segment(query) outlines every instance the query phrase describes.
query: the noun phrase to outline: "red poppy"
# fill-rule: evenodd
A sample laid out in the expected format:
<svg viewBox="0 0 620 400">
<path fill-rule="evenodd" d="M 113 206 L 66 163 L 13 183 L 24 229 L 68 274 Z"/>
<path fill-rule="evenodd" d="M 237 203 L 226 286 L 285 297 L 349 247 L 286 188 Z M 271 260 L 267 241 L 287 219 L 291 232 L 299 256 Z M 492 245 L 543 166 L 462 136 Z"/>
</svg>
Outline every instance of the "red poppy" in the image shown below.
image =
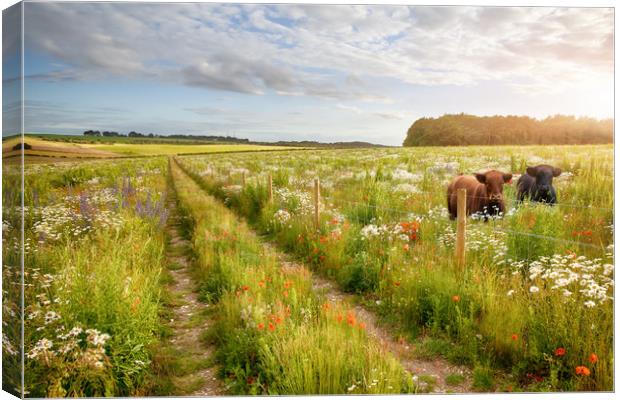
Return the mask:
<svg viewBox="0 0 620 400">
<path fill-rule="evenodd" d="M 257 329 L 260 330 L 264 329 L 264 323 L 260 322 L 262 323 L 260 323 L 257 325 Z"/>
<path fill-rule="evenodd" d="M 343 318 L 342 314 L 338 314 L 336 317 L 337 322 L 340 323 L 342 322 Z"/>
<path fill-rule="evenodd" d="M 284 284 L 284 288 L 286 289 L 290 288 L 293 284 L 293 282 L 289 280 L 290 281 L 286 281 Z"/>
<path fill-rule="evenodd" d="M 245 285 L 243 286 L 242 287 L 243 291 L 247 291 L 249 290 L 249 286 Z"/>
<path fill-rule="evenodd" d="M 405 243 L 403 246 L 403 250 L 405 251 L 409 251 L 410 247 L 409 249 L 409 244 Z"/>
<path fill-rule="evenodd" d="M 587 367 L 583 366 L 577 366 L 575 369 L 575 371 L 577 375 L 588 376 L 590 375 L 590 371 Z"/>
<path fill-rule="evenodd" d="M 394 285 L 398 287 L 399 285 L 400 287 L 401 282 L 400 281 L 396 281 L 395 280 Z"/>
<path fill-rule="evenodd" d="M 359 328 L 363 330 L 367 329 L 366 328 L 366 324 L 362 322 L 360 323 L 359 324 Z"/>
<path fill-rule="evenodd" d="M 264 280 L 260 280 L 262 281 L 258 281 L 260 282 L 258 283 L 260 287 L 264 288 L 265 286 L 265 282 Z"/>
<path fill-rule="evenodd" d="M 511 340 L 516 341 L 520 338 L 519 337 L 517 334 L 513 333 L 511 336 Z"/>
<path fill-rule="evenodd" d="M 356 320 L 355 315 L 351 312 L 350 311 L 347 315 L 347 323 L 351 326 L 355 326 L 356 322 Z"/>
<path fill-rule="evenodd" d="M 289 294 L 287 290 L 285 290 L 283 291 L 283 295 L 286 299 L 287 298 Z"/>
<path fill-rule="evenodd" d="M 595 364 L 598 360 L 598 357 L 595 353 L 591 353 L 589 357 L 589 360 L 591 364 Z"/>
<path fill-rule="evenodd" d="M 320 261 L 324 261 L 326 257 L 323 255 L 322 254 L 319 258 Z"/>
<path fill-rule="evenodd" d="M 270 322 L 268 325 L 268 329 L 271 331 L 275 331 L 275 329 L 276 329 L 274 324 Z"/>
<path fill-rule="evenodd" d="M 322 307 L 324 310 L 328 310 L 330 308 L 330 304 L 326 302 L 326 303 L 323 304 Z"/>
<path fill-rule="evenodd" d="M 554 353 L 555 355 L 556 356 L 561 357 L 565 355 L 566 353 L 566 352 L 565 348 L 561 347 L 557 348 Z"/>
<path fill-rule="evenodd" d="M 460 300 L 460 296 L 458 295 L 453 295 L 452 297 L 452 301 L 455 302 L 459 302 Z"/>
</svg>

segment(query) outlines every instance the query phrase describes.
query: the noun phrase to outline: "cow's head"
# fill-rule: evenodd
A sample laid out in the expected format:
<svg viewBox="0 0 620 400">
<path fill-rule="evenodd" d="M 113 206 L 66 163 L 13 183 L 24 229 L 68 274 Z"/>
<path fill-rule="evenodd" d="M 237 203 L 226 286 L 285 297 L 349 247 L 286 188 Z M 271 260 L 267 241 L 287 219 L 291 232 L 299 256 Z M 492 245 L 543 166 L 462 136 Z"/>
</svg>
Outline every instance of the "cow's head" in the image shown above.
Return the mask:
<svg viewBox="0 0 620 400">
<path fill-rule="evenodd" d="M 485 185 L 486 193 L 489 203 L 489 208 L 488 212 L 492 214 L 496 214 L 499 212 L 504 212 L 503 184 L 510 182 L 512 178 L 512 174 L 508 173 L 504 173 L 494 170 L 483 173 L 479 173 L 475 174 L 477 180 L 481 183 Z"/>
<path fill-rule="evenodd" d="M 534 178 L 535 178 L 535 192 L 538 196 L 543 197 L 549 196 L 551 193 L 553 178 L 559 176 L 561 173 L 561 169 L 553 167 L 549 165 L 540 165 L 533 167 L 527 167 L 527 174 Z"/>
</svg>

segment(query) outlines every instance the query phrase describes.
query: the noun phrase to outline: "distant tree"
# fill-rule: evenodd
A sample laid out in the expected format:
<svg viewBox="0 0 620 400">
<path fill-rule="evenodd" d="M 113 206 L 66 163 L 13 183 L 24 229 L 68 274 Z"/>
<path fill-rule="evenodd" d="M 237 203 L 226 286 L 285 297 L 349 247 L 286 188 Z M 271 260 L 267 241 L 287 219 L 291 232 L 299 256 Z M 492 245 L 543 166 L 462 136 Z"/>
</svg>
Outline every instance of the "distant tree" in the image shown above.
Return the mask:
<svg viewBox="0 0 620 400">
<path fill-rule="evenodd" d="M 131 131 L 130 133 L 129 131 L 128 137 L 143 137 L 145 136 L 141 133 L 135 132 L 136 131 Z"/>
<path fill-rule="evenodd" d="M 462 114 L 447 114 L 437 118 L 421 118 L 415 121 L 408 130 L 402 146 L 437 146 L 460 145 L 543 144 L 586 144 L 613 143 L 613 119 L 599 120 L 588 118 L 577 118 L 573 116 L 557 115 L 540 120 L 524 116 L 489 116 L 481 117 Z"/>
<path fill-rule="evenodd" d="M 121 136 L 118 132 L 112 131 L 103 131 L 102 134 L 103 136 L 108 137 L 116 137 Z"/>
<path fill-rule="evenodd" d="M 101 136 L 101 135 L 100 131 L 88 130 L 86 131 L 84 131 L 83 134 L 85 136 Z"/>
</svg>

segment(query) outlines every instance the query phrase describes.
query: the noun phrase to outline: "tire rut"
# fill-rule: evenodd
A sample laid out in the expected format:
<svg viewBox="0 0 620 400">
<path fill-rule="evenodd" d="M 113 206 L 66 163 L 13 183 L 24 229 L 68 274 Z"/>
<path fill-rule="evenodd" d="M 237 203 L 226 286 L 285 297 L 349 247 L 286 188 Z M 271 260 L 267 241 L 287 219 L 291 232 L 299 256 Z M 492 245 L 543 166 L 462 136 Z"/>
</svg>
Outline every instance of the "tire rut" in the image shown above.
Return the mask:
<svg viewBox="0 0 620 400">
<path fill-rule="evenodd" d="M 169 342 L 177 354 L 182 354 L 186 357 L 191 357 L 192 361 L 207 360 L 212 359 L 214 352 L 214 346 L 207 345 L 200 340 L 201 335 L 211 324 L 212 320 L 204 315 L 208 305 L 200 302 L 195 291 L 195 285 L 189 271 L 190 261 L 186 254 L 192 244 L 180 235 L 180 217 L 176 210 L 176 199 L 171 199 L 168 205 L 171 215 L 167 229 L 170 240 L 167 248 L 168 272 L 174 281 L 167 286 L 167 289 L 175 300 L 171 308 L 173 316 L 168 323 L 173 332 Z M 215 365 L 210 367 L 200 368 L 176 379 L 186 382 L 199 382 L 198 387 L 193 386 L 193 390 L 189 393 L 182 393 L 187 396 L 211 396 L 222 395 L 226 393 L 223 383 L 217 378 Z"/>
<path fill-rule="evenodd" d="M 472 373 L 468 368 L 452 364 L 442 358 L 437 358 L 433 360 L 422 359 L 414 355 L 415 347 L 402 337 L 397 339 L 385 328 L 380 325 L 376 314 L 355 301 L 355 296 L 346 293 L 339 289 L 334 282 L 311 272 L 312 286 L 317 293 L 323 294 L 329 303 L 343 303 L 348 305 L 355 313 L 358 320 L 365 323 L 368 334 L 380 343 L 383 348 L 393 354 L 400 362 L 406 370 L 412 374 L 413 378 L 422 390 L 429 389 L 429 393 L 467 393 L 471 391 Z M 301 263 L 292 260 L 291 256 L 278 250 L 274 244 L 259 238 L 264 247 L 275 256 L 283 269 L 303 269 L 310 270 Z M 451 385 L 446 382 L 447 376 L 456 374 L 461 375 L 464 379 L 461 383 Z M 430 385 L 423 379 L 419 378 L 424 376 L 430 376 L 436 381 Z"/>
</svg>

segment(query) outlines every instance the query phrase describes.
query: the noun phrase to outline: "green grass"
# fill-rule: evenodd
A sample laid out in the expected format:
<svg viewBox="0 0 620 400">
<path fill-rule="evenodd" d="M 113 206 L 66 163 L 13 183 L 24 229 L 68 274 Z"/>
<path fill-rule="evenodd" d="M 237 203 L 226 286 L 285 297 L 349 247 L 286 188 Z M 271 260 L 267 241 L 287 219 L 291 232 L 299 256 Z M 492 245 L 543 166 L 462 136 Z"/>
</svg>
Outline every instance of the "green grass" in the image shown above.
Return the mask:
<svg viewBox="0 0 620 400">
<path fill-rule="evenodd" d="M 465 378 L 462 374 L 451 374 L 445 377 L 445 383 L 451 386 L 455 386 L 459 385 L 464 382 Z"/>
</svg>

